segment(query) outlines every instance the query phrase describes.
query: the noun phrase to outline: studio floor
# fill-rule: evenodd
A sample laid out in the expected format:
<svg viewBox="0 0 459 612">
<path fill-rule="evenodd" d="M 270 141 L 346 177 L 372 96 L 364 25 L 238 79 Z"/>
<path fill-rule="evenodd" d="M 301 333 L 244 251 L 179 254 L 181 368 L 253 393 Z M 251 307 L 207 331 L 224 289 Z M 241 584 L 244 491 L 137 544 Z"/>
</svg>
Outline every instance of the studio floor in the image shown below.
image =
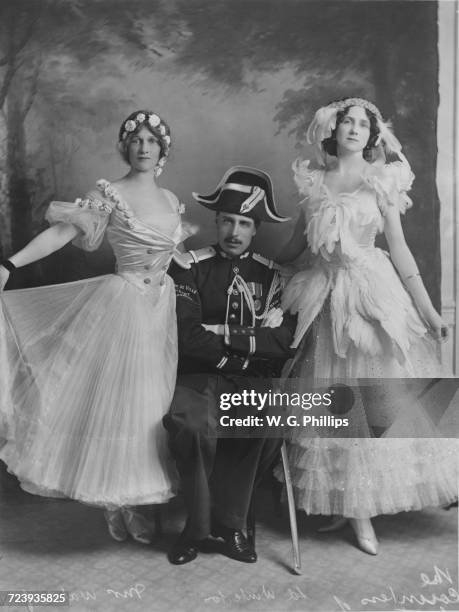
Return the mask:
<svg viewBox="0 0 459 612">
<path fill-rule="evenodd" d="M 286 611 L 395 610 L 459 610 L 459 600 L 456 593 L 458 570 L 457 508 L 428 510 L 379 517 L 373 522 L 380 541 L 380 554 L 374 557 L 361 552 L 356 546 L 349 527 L 335 534 L 317 534 L 316 529 L 324 519 L 298 514 L 303 575 L 291 573 L 292 557 L 287 508 L 283 508 L 282 516 L 276 516 L 269 488 L 260 489 L 257 498 L 257 542 L 258 562 L 249 566 L 218 554 L 218 543 L 186 566 L 173 566 L 167 561 L 166 553 L 180 529 L 183 521 L 183 509 L 179 498 L 162 508 L 164 532 L 152 546 L 143 546 L 132 541 L 119 544 L 109 538 L 101 510 L 65 500 L 52 500 L 27 494 L 20 489 L 15 478 L 6 473 L 4 465 L 0 463 L 0 590 L 64 590 L 70 593 L 70 607 L 76 611 L 128 611 L 191 612 L 231 610 L 282 612 Z M 8 606 L 5 610 L 44 609 L 36 606 Z"/>
</svg>

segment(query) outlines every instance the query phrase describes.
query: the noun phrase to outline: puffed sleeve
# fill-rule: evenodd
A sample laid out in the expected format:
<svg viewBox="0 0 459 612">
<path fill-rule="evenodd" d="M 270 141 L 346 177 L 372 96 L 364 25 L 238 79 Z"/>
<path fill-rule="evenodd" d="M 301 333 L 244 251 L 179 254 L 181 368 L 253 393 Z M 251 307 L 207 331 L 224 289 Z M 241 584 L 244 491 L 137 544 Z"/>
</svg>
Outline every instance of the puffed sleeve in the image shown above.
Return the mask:
<svg viewBox="0 0 459 612">
<path fill-rule="evenodd" d="M 97 249 L 101 242 L 110 217 L 112 207 L 108 201 L 101 198 L 101 194 L 97 191 L 91 191 L 82 199 L 78 199 L 74 202 L 69 202 L 55 201 L 51 202 L 46 213 L 45 218 L 51 225 L 61 222 L 73 224 L 80 229 L 80 233 L 73 241 L 74 245 L 85 250 L 90 251 Z"/>
<path fill-rule="evenodd" d="M 414 178 L 414 176 L 408 163 L 404 161 L 397 161 L 383 166 L 378 169 L 368 177 L 368 181 L 375 190 L 377 195 L 377 199 L 380 210 L 384 216 L 387 212 L 388 206 L 396 206 L 402 215 L 412 206 L 412 201 L 407 193 L 411 188 Z"/>
</svg>

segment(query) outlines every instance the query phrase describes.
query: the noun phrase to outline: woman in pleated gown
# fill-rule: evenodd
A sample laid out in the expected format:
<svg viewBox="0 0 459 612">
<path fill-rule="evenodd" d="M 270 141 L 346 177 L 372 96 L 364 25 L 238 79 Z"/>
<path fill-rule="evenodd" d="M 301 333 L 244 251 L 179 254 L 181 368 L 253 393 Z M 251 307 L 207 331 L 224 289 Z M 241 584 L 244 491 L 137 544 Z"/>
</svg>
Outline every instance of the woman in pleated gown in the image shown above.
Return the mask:
<svg viewBox="0 0 459 612">
<path fill-rule="evenodd" d="M 110 534 L 120 542 L 130 535 L 139 542 L 149 543 L 152 536 L 149 525 L 136 506 L 167 502 L 174 494 L 174 474 L 161 421 L 173 395 L 176 375 L 177 349 L 174 283 L 166 272 L 173 256 L 179 258 L 177 247 L 184 237 L 180 216 L 181 207 L 175 195 L 155 183 L 168 156 L 171 143 L 169 126 L 155 113 L 144 110 L 132 113 L 121 125 L 118 147 L 129 168 L 128 174 L 116 181 L 99 180 L 94 189 L 74 202 L 52 201 L 45 216 L 51 226 L 0 266 L 0 291 L 14 270 L 52 253 L 70 241 L 87 251 L 97 249 L 105 234 L 116 256 L 116 273 L 65 284 L 2 292 L 1 297 L 0 344 L 0 412 L 4 444 L 0 451 L 0 457 L 28 492 L 51 496 L 64 496 L 104 508 Z"/>
</svg>

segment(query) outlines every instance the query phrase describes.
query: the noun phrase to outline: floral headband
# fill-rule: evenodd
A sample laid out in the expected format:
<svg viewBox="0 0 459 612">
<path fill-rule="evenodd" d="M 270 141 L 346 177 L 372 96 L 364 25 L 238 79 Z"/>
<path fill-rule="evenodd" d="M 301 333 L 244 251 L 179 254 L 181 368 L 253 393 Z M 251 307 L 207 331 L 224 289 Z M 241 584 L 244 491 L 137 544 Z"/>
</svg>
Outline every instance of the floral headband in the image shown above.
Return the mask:
<svg viewBox="0 0 459 612">
<path fill-rule="evenodd" d="M 157 177 L 162 171 L 162 169 L 165 164 L 171 148 L 171 139 L 169 126 L 155 113 L 148 111 L 137 111 L 133 113 L 122 123 L 119 134 L 119 143 L 124 142 L 129 135 L 133 133 L 143 124 L 147 124 L 161 141 L 161 150 L 162 154 L 158 161 L 155 171 Z"/>
<path fill-rule="evenodd" d="M 346 109 L 352 106 L 359 106 L 369 111 L 375 116 L 377 125 L 379 130 L 379 135 L 375 145 L 376 154 L 376 158 L 382 159 L 385 163 L 387 153 L 396 153 L 401 159 L 401 144 L 392 132 L 390 123 L 384 121 L 378 108 L 372 103 L 362 98 L 345 98 L 345 99 L 332 102 L 326 106 L 319 108 L 307 130 L 307 143 L 314 145 L 315 152 L 317 160 L 321 166 L 326 165 L 327 155 L 322 146 L 322 142 L 331 137 L 332 133 L 336 127 L 337 113 Z"/>
<path fill-rule="evenodd" d="M 351 106 L 359 106 L 364 108 L 368 110 L 376 116 L 376 118 L 382 121 L 382 116 L 378 108 L 371 102 L 361 98 L 345 98 L 345 99 L 333 102 L 329 104 L 329 106 L 335 108 L 339 111 L 342 111 L 347 108 Z"/>
</svg>

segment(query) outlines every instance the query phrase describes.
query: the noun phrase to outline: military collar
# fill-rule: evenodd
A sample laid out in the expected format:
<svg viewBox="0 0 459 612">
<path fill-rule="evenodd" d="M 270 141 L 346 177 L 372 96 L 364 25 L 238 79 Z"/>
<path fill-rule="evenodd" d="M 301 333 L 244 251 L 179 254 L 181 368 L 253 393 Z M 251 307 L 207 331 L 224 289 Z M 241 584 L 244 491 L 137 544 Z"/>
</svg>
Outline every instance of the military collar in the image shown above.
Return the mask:
<svg viewBox="0 0 459 612">
<path fill-rule="evenodd" d="M 248 258 L 251 254 L 251 250 L 246 250 L 245 252 L 240 255 L 236 257 L 231 257 L 221 249 L 221 248 L 217 243 L 214 247 L 219 256 L 224 259 L 235 262 L 241 260 Z"/>
</svg>

